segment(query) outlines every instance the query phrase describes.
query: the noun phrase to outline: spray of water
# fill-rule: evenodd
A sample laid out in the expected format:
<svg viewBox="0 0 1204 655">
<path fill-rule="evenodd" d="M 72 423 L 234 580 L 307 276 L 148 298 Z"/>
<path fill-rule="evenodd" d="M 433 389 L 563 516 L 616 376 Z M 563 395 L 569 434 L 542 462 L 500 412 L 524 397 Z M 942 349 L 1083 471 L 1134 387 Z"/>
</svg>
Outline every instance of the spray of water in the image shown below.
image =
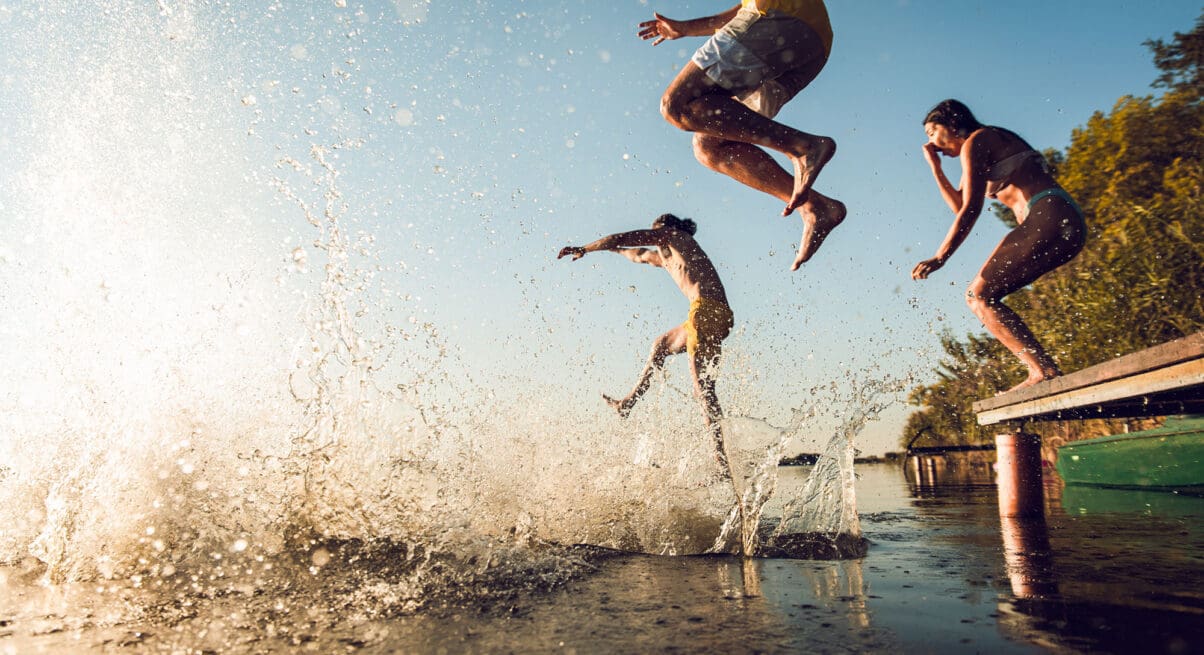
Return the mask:
<svg viewBox="0 0 1204 655">
<path fill-rule="evenodd" d="M 767 537 L 761 515 L 776 486 L 776 464 L 788 439 L 804 430 L 816 407 L 803 408 L 785 429 L 735 415 L 725 422 L 736 469 L 735 489 L 716 472 L 696 404 L 665 381 L 629 421 L 584 419 L 544 402 L 538 379 L 500 398 L 497 380 L 476 380 L 453 342 L 422 316 L 420 282 L 376 243 L 353 172 L 373 147 L 336 108 L 343 71 L 332 73 L 334 88 L 305 107 L 335 112 L 329 139 L 310 129 L 267 143 L 255 139 L 272 121 L 228 70 L 213 65 L 238 49 L 200 27 L 237 21 L 207 4 L 153 7 L 117 2 L 101 10 L 67 4 L 30 9 L 19 18 L 28 31 L 12 45 L 27 58 L 29 86 L 18 91 L 28 123 L 0 221 L 0 334 L 11 347 L 0 353 L 8 377 L 0 390 L 0 562 L 36 571 L 46 583 L 102 579 L 127 581 L 163 612 L 227 594 L 298 593 L 315 585 L 363 613 L 414 611 L 441 597 L 556 584 L 590 565 L 573 543 L 669 555 L 705 552 L 787 552 L 794 534 L 859 535 L 852 485 L 852 437 L 877 410 L 873 391 L 848 401 L 841 427 L 808 485 Z M 71 28 L 47 49 L 40 34 L 62 33 L 65 15 Z M 732 395 L 756 393 L 735 383 Z"/>
</svg>

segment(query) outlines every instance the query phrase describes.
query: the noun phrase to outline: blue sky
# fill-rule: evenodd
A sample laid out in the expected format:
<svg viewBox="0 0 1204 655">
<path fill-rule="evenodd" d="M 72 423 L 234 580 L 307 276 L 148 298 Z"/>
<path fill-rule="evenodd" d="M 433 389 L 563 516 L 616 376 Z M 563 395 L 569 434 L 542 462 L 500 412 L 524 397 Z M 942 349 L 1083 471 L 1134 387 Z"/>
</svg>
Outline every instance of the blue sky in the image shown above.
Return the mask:
<svg viewBox="0 0 1204 655">
<path fill-rule="evenodd" d="M 15 34 L 0 82 L 0 106 L 11 119 L 0 131 L 6 187 L 28 173 L 47 135 L 77 119 L 46 110 L 87 102 L 72 95 L 107 57 L 150 72 L 167 60 L 166 85 L 187 86 L 187 93 L 160 93 L 138 76 L 112 96 L 127 105 L 83 142 L 147 145 L 122 148 L 122 158 L 191 173 L 179 188 L 223 194 L 240 248 L 263 260 L 248 275 L 272 274 L 293 249 L 311 240 L 305 220 L 266 188 L 281 155 L 304 159 L 311 144 L 357 143 L 334 153 L 349 226 L 371 235 L 383 281 L 398 292 L 386 320 L 430 322 L 455 354 L 457 372 L 502 394 L 539 394 L 553 411 L 577 414 L 584 425 L 612 419 L 596 394 L 628 390 L 654 336 L 684 319 L 687 305 L 664 273 L 603 252 L 574 263 L 554 260 L 560 247 L 643 226 L 664 211 L 692 217 L 726 284 L 738 324 L 725 367 L 733 407 L 782 425 L 792 409 L 829 393 L 840 399 L 882 378 L 931 379 L 940 330 L 980 331 L 961 299 L 964 288 L 1005 230 L 987 215 L 948 265 L 925 283 L 910 280 L 911 266 L 932 254 L 951 222 L 921 155 L 923 113 L 942 98 L 961 98 L 983 121 L 1016 130 L 1038 148 L 1065 148 L 1073 130 L 1126 94 L 1146 95 L 1156 74 L 1143 41 L 1191 29 L 1201 9 L 1195 2 L 1037 2 L 851 0 L 828 3 L 835 37 L 831 60 L 818 79 L 779 114 L 783 122 L 837 139 L 840 150 L 815 187 L 846 202 L 850 216 L 802 271 L 788 271 L 801 229 L 797 219 L 779 218 L 780 203 L 701 167 L 692 157 L 689 135 L 666 124 L 658 113 L 659 95 L 701 40 L 683 39 L 652 47 L 636 37 L 636 25 L 656 11 L 677 19 L 717 13 L 723 2 L 390 2 L 248 3 L 238 8 L 165 2 L 118 4 L 137 19 L 102 31 L 106 17 L 74 4 L 0 10 L 0 27 Z M 901 396 L 858 440 L 864 453 L 893 450 L 907 411 Z M 0 254 L 17 263 L 28 258 L 20 202 L 0 206 Z M 821 443 L 838 417 L 826 416 L 799 440 L 800 449 Z M 684 360 L 670 363 L 672 384 L 687 389 Z M 198 233 L 216 227 L 197 218 Z"/>
</svg>

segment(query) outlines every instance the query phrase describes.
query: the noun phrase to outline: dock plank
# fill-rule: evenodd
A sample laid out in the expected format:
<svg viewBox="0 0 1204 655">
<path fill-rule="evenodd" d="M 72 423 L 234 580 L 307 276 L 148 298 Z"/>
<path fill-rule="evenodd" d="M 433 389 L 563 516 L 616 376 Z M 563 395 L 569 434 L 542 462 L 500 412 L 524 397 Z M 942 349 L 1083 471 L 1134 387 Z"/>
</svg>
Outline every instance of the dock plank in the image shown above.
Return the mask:
<svg viewBox="0 0 1204 655">
<path fill-rule="evenodd" d="M 1147 416 L 1204 411 L 1204 330 L 1173 341 L 1130 354 L 1026 388 L 973 403 L 979 425 L 988 425 L 1007 420 L 1049 420 L 1096 417 Z"/>
</svg>

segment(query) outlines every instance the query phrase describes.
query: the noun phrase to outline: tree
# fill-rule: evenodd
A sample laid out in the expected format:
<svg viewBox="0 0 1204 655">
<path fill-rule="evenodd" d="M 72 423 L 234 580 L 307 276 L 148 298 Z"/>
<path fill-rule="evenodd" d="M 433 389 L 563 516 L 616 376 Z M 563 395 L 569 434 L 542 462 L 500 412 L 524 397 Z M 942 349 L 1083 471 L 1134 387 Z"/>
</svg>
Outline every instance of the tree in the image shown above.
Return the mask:
<svg viewBox="0 0 1204 655">
<path fill-rule="evenodd" d="M 1006 349 L 991 336 L 967 334 L 963 341 L 946 331 L 940 338 L 945 355 L 940 361 L 937 373 L 938 381 L 933 384 L 914 388 L 909 395 L 908 403 L 925 408 L 909 415 L 900 443 L 901 447 L 933 445 L 958 445 L 979 443 L 990 436 L 977 423 L 975 415 L 966 399 L 975 399 L 992 394 L 1010 374 Z"/>
<path fill-rule="evenodd" d="M 1172 92 L 1157 102 L 1149 98 L 1121 98 L 1110 115 L 1095 114 L 1084 128 L 1075 131 L 1058 179 L 1083 205 L 1090 229 L 1087 247 L 1073 262 L 1038 281 L 1023 300 L 1034 319 L 1028 322 L 1066 368 L 1073 370 L 1198 331 L 1204 326 L 1204 303 L 1199 292 L 1204 286 L 1204 212 L 1199 191 L 1204 174 L 1204 113 L 1200 112 L 1198 99 Z"/>
<path fill-rule="evenodd" d="M 1173 43 L 1167 44 L 1160 40 L 1148 40 L 1143 43 L 1153 51 L 1155 65 L 1163 72 L 1156 80 L 1154 86 L 1169 89 L 1173 92 L 1184 92 L 1198 99 L 1204 94 L 1204 17 L 1203 12 L 1192 31 L 1188 33 L 1175 33 Z"/>
</svg>

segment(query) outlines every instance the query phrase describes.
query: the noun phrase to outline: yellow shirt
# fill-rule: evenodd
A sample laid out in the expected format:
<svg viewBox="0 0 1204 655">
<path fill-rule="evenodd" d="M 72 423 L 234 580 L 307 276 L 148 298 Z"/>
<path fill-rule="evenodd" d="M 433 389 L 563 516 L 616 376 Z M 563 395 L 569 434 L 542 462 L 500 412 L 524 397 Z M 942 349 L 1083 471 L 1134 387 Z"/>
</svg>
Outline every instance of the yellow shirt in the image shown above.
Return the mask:
<svg viewBox="0 0 1204 655">
<path fill-rule="evenodd" d="M 830 55 L 833 38 L 833 33 L 831 28 L 827 11 L 823 0 L 741 0 L 742 7 L 756 10 L 762 13 L 772 10 L 778 11 L 801 20 L 814 30 L 821 38 L 825 46 L 825 51 Z"/>
</svg>

